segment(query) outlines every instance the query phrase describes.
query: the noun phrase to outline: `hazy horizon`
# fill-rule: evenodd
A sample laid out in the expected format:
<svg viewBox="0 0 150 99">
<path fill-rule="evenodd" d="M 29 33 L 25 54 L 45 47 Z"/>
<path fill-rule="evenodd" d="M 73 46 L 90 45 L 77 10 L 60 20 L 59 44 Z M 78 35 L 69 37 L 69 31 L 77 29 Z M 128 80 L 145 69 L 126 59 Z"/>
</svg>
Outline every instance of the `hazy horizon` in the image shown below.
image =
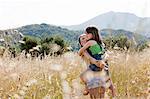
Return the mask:
<svg viewBox="0 0 150 99">
<path fill-rule="evenodd" d="M 134 14 L 139 17 L 150 17 L 150 1 L 146 0 L 139 1 L 135 0 L 128 0 L 124 1 L 114 0 L 104 0 L 106 1 L 100 0 L 60 0 L 12 0 L 0 0 L 0 29 L 5 29 L 14 28 L 30 24 L 38 24 L 45 23 L 54 25 L 58 26 L 63 25 L 74 25 L 82 23 L 92 18 L 101 14 L 106 13 L 112 11 L 117 12 L 130 13 Z"/>
</svg>

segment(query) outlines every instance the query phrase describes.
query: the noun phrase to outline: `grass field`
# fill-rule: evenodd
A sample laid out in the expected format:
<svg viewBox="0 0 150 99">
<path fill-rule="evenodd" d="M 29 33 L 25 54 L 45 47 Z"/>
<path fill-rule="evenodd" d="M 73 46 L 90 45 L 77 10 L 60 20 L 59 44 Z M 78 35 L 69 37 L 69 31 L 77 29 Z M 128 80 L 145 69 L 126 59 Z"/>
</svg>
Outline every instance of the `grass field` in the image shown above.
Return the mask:
<svg viewBox="0 0 150 99">
<path fill-rule="evenodd" d="M 84 62 L 77 54 L 72 52 L 73 53 L 67 53 L 60 57 L 46 57 L 45 59 L 41 60 L 37 58 L 32 60 L 30 58 L 26 59 L 22 55 L 17 57 L 18 58 L 10 59 L 11 58 L 5 56 L 0 58 L 0 99 L 36 99 L 85 99 L 89 98 L 86 96 L 82 96 L 82 91 L 84 86 L 81 83 L 79 77 L 80 73 L 85 70 L 86 66 Z M 137 53 L 128 53 L 116 51 L 110 52 L 110 58 L 109 62 L 110 66 L 110 71 L 111 75 L 116 91 L 117 95 L 117 99 L 127 98 L 129 99 L 134 98 L 145 99 L 149 97 L 150 91 L 150 85 L 148 85 L 150 81 L 150 49 L 145 50 L 145 51 Z M 108 91 L 107 94 L 107 98 L 108 97 L 110 93 Z"/>
</svg>

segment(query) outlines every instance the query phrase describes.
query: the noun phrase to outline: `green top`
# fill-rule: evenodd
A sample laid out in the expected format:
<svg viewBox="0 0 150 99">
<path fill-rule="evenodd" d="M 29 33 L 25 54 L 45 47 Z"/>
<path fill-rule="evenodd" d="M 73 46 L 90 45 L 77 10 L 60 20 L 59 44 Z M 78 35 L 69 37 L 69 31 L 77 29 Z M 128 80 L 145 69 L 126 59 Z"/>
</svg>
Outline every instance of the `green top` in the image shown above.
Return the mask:
<svg viewBox="0 0 150 99">
<path fill-rule="evenodd" d="M 94 45 L 89 47 L 90 52 L 91 50 L 92 55 L 99 54 L 103 54 L 104 53 L 104 49 L 102 48 L 103 47 L 98 44 L 94 44 Z"/>
</svg>

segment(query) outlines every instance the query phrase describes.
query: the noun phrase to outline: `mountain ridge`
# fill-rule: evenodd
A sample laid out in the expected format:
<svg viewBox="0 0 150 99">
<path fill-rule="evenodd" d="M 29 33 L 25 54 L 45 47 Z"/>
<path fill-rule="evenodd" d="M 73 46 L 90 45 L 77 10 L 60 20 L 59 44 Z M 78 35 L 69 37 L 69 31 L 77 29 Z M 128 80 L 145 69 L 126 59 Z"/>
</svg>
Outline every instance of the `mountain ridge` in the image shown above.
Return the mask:
<svg viewBox="0 0 150 99">
<path fill-rule="evenodd" d="M 38 37 L 46 37 L 56 35 L 62 36 L 65 40 L 70 42 L 70 43 L 75 49 L 78 48 L 78 39 L 79 35 L 83 33 L 83 31 L 77 31 L 69 30 L 65 28 L 63 28 L 59 26 L 55 26 L 44 23 L 40 24 L 33 24 L 21 27 L 17 29 L 17 30 L 25 35 L 30 35 Z M 100 32 L 101 34 L 104 38 L 110 36 L 116 36 L 123 35 L 129 38 L 130 39 L 135 38 L 138 43 L 139 43 L 145 40 L 146 39 L 147 39 L 146 37 L 139 34 L 128 31 L 122 29 L 118 30 L 112 29 L 102 29 Z"/>
<path fill-rule="evenodd" d="M 98 28 L 103 29 L 107 28 L 118 29 L 122 29 L 127 30 L 129 31 L 138 33 L 143 35 L 148 36 L 150 37 L 150 17 L 139 17 L 134 14 L 125 12 L 115 12 L 112 11 L 102 14 L 99 15 L 84 22 L 80 24 L 76 25 L 66 26 L 62 26 L 62 27 L 72 30 L 82 30 L 88 26 L 91 25 L 96 25 Z"/>
<path fill-rule="evenodd" d="M 15 32 L 16 29 L 19 33 L 21 33 L 26 36 L 27 35 L 28 35 L 40 38 L 40 39 L 44 37 L 45 38 L 51 36 L 60 36 L 65 39 L 65 41 L 69 42 L 69 43 L 73 48 L 74 49 L 78 49 L 79 45 L 78 44 L 78 39 L 79 35 L 83 33 L 83 31 L 77 31 L 69 30 L 65 28 L 63 28 L 59 26 L 54 26 L 49 24 L 44 23 L 40 24 L 33 24 L 27 25 L 13 29 L 11 30 Z M 118 37 L 119 35 L 123 35 L 127 37 L 131 40 L 133 38 L 135 38 L 136 42 L 140 43 L 141 42 L 145 41 L 145 38 L 147 41 L 147 38 L 146 37 L 139 34 L 128 31 L 122 29 L 118 30 L 112 29 L 102 29 L 100 32 L 103 38 L 108 37 Z"/>
</svg>

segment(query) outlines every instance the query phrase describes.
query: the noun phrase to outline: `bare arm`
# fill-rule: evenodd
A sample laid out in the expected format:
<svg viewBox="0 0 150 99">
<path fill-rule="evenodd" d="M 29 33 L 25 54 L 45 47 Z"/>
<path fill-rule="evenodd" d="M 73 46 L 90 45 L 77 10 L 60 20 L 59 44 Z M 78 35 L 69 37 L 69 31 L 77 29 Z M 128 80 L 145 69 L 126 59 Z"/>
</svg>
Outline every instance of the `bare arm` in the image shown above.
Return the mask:
<svg viewBox="0 0 150 99">
<path fill-rule="evenodd" d="M 86 50 L 82 55 L 83 55 L 85 59 L 89 61 L 91 64 L 95 64 L 97 66 L 101 68 L 103 68 L 105 64 L 103 60 L 97 60 L 91 56 L 89 54 Z"/>
<path fill-rule="evenodd" d="M 91 57 L 87 51 L 86 50 L 83 54 L 85 58 L 86 59 L 91 63 L 97 65 L 98 65 L 98 60 L 94 59 L 96 58 Z"/>
<path fill-rule="evenodd" d="M 78 53 L 80 56 L 81 56 L 84 51 L 93 44 L 97 42 L 92 40 L 90 41 L 89 41 L 81 48 L 80 49 Z"/>
<path fill-rule="evenodd" d="M 88 42 L 81 48 L 80 48 L 78 52 L 79 56 L 81 56 L 85 50 L 89 47 L 90 47 L 91 43 L 90 45 L 90 42 Z"/>
</svg>

